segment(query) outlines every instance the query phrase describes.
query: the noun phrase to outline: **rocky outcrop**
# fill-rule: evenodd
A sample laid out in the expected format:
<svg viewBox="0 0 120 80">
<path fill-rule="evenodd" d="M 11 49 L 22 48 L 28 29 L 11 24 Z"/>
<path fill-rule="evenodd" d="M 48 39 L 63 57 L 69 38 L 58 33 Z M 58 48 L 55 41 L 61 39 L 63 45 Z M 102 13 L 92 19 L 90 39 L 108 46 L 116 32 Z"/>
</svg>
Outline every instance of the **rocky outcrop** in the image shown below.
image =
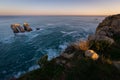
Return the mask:
<svg viewBox="0 0 120 80">
<path fill-rule="evenodd" d="M 28 23 L 24 23 L 23 27 L 24 25 L 24 29 L 20 24 L 16 23 L 17 24 L 13 24 L 11 25 L 11 29 L 12 29 L 14 33 L 24 33 L 26 31 L 30 32 L 31 30 L 32 32 L 32 28 L 30 28 Z"/>
<path fill-rule="evenodd" d="M 116 37 L 120 37 L 120 14 L 116 15 L 114 15 L 106 17 L 98 26 L 96 30 L 96 34 L 101 35 L 107 36 L 112 38 L 115 39 Z"/>
<path fill-rule="evenodd" d="M 25 23 L 23 24 L 24 30 L 30 32 L 28 31 L 32 31 L 32 28 L 30 28 L 28 23 Z"/>
<path fill-rule="evenodd" d="M 16 33 L 22 32 L 22 33 L 26 31 L 22 28 L 20 24 L 13 24 L 12 23 L 11 28 L 15 34 Z"/>
</svg>

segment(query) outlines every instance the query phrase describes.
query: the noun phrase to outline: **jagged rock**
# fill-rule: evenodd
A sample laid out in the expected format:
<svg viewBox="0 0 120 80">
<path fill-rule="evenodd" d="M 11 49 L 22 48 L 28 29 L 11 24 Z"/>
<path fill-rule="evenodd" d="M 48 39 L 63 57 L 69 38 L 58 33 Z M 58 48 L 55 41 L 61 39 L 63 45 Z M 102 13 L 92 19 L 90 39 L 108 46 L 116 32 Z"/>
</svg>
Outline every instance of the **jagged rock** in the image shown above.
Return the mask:
<svg viewBox="0 0 120 80">
<path fill-rule="evenodd" d="M 14 33 L 19 33 L 19 31 L 16 27 L 16 25 L 15 27 L 13 23 L 11 26 L 11 30 L 12 29 Z"/>
<path fill-rule="evenodd" d="M 115 41 L 113 39 L 106 36 L 100 35 L 91 35 L 88 37 L 89 43 L 89 45 L 90 49 L 91 49 L 99 53 L 99 54 L 103 54 L 104 53 L 100 53 L 103 52 L 109 48 L 114 44 L 115 44 Z"/>
<path fill-rule="evenodd" d="M 98 26 L 96 30 L 96 34 L 98 35 L 102 35 L 110 37 L 114 39 L 115 36 L 119 36 L 120 38 L 120 35 L 117 34 L 120 34 L 120 14 L 117 15 L 109 16 L 104 19 Z"/>
<path fill-rule="evenodd" d="M 91 50 L 87 50 L 86 52 L 85 50 L 85 55 L 86 57 L 90 57 L 91 59 L 96 60 L 100 57 L 99 56 L 95 51 Z"/>
<path fill-rule="evenodd" d="M 46 63 L 48 60 L 48 55 L 44 55 L 44 56 L 39 59 L 41 60 L 38 60 L 38 62 L 39 66 L 43 67 Z"/>
<path fill-rule="evenodd" d="M 113 39 L 103 35 L 89 35 L 88 38 L 89 41 L 94 41 L 95 42 L 100 41 L 104 41 L 108 43 L 109 43 L 109 45 L 113 44 L 114 42 L 114 40 Z"/>
<path fill-rule="evenodd" d="M 30 28 L 28 23 L 24 23 L 23 27 L 24 26 L 24 30 L 22 26 L 21 28 L 21 25 L 17 23 L 16 24 L 12 24 L 11 26 L 11 30 L 12 29 L 14 33 L 22 33 L 26 31 L 28 31 L 28 32 L 33 30 Z"/>
<path fill-rule="evenodd" d="M 72 54 L 62 53 L 61 56 L 68 59 L 72 58 L 74 55 L 75 54 Z"/>
<path fill-rule="evenodd" d="M 24 30 L 30 32 L 28 31 L 32 31 L 32 28 L 30 28 L 28 23 L 25 23 L 23 24 Z"/>
<path fill-rule="evenodd" d="M 26 32 L 25 31 L 21 26 L 18 26 L 18 30 L 19 28 L 20 32 L 24 33 L 22 32 Z"/>
<path fill-rule="evenodd" d="M 36 30 L 40 30 L 40 28 L 36 28 Z"/>
<path fill-rule="evenodd" d="M 25 32 L 25 30 L 19 25 L 21 24 L 12 24 L 11 27 L 14 33 Z"/>
</svg>

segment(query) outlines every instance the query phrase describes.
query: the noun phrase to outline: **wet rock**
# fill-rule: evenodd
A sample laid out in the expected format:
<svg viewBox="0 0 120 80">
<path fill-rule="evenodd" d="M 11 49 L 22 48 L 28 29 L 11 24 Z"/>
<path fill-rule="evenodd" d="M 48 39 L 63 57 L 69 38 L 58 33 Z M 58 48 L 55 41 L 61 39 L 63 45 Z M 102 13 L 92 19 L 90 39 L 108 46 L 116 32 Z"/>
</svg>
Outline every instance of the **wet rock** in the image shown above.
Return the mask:
<svg viewBox="0 0 120 80">
<path fill-rule="evenodd" d="M 61 56 L 68 59 L 72 58 L 74 55 L 75 54 L 72 54 L 62 53 Z"/>
<path fill-rule="evenodd" d="M 21 26 L 20 24 L 12 24 L 11 27 L 14 33 L 25 32 L 25 31 Z"/>
<path fill-rule="evenodd" d="M 21 26 L 18 26 L 18 30 L 19 28 L 20 32 L 24 33 L 22 32 L 26 32 L 25 31 Z"/>
<path fill-rule="evenodd" d="M 29 32 L 32 31 L 32 28 L 30 28 L 28 23 L 25 23 L 23 24 L 24 30 Z"/>
<path fill-rule="evenodd" d="M 36 30 L 40 30 L 40 28 L 36 28 Z"/>
<path fill-rule="evenodd" d="M 39 59 L 41 60 L 38 60 L 39 67 L 40 66 L 42 67 L 47 63 L 48 59 L 48 55 L 44 55 L 44 56 Z"/>
<path fill-rule="evenodd" d="M 13 23 L 11 26 L 11 30 L 12 29 L 14 33 L 19 33 L 19 31 L 16 26 L 15 27 Z"/>
</svg>

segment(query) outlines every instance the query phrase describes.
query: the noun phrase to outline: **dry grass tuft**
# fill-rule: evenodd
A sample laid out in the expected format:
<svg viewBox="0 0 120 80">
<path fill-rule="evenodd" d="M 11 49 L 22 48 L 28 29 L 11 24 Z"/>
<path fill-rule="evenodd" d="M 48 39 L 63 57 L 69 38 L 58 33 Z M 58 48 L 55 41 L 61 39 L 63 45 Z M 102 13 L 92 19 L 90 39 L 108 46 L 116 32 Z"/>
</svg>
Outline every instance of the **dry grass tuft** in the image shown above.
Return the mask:
<svg viewBox="0 0 120 80">
<path fill-rule="evenodd" d="M 79 48 L 84 51 L 88 50 L 89 48 L 89 43 L 86 39 L 86 41 L 80 41 L 78 44 Z"/>
</svg>

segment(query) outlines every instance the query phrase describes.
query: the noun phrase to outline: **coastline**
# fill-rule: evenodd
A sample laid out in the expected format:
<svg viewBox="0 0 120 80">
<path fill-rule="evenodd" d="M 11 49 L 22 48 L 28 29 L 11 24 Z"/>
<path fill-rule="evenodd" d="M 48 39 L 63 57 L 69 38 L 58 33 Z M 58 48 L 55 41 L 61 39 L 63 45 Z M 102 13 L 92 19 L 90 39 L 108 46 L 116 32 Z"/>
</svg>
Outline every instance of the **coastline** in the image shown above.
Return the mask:
<svg viewBox="0 0 120 80">
<path fill-rule="evenodd" d="M 114 17 L 116 22 L 120 17 L 119 15 L 114 15 L 108 17 L 103 20 L 103 22 L 98 25 L 100 26 L 104 26 L 97 29 L 96 28 L 96 33 L 91 36 L 88 37 L 88 40 L 87 38 L 85 43 L 84 41 L 82 42 L 75 43 L 73 44 L 68 46 L 61 54 L 61 55 L 49 61 L 47 60 L 48 58 L 48 56 L 46 55 L 41 58 L 38 62 L 38 64 L 42 67 L 39 69 L 35 70 L 28 73 L 27 73 L 19 78 L 17 79 L 20 80 L 26 80 L 27 78 L 30 80 L 38 79 L 42 80 L 46 79 L 47 80 L 55 79 L 56 80 L 70 80 L 70 78 L 75 79 L 88 79 L 87 77 L 83 77 L 89 75 L 91 76 L 90 79 L 95 80 L 97 79 L 102 80 L 110 80 L 119 79 L 120 77 L 119 78 L 120 71 L 114 66 L 113 61 L 116 60 L 120 61 L 119 52 L 119 47 L 115 50 L 113 49 L 117 47 L 116 46 L 120 46 L 115 44 L 117 40 L 117 43 L 119 43 L 119 38 L 115 38 L 111 35 L 108 34 L 112 32 L 107 29 L 108 28 L 103 28 L 106 26 L 110 27 L 108 25 L 112 23 L 108 21 L 111 20 L 113 20 Z M 115 32 L 111 34 L 115 35 L 118 34 L 116 30 L 113 31 Z M 86 53 L 87 50 L 93 50 L 93 52 L 90 52 Z M 82 74 L 84 71 L 84 70 L 88 70 L 89 71 L 85 71 L 85 73 L 88 75 Z M 93 70 L 97 70 L 98 71 L 96 75 L 94 72 L 96 72 Z M 72 75 L 73 72 L 76 75 Z M 115 52 L 116 52 L 116 54 L 112 54 Z M 117 25 L 117 24 L 114 23 L 114 25 Z M 93 54 L 95 54 L 94 58 L 93 55 Z M 59 72 L 54 72 L 54 71 L 58 71 Z M 102 75 L 102 77 L 98 76 L 101 75 Z M 72 73 L 69 71 L 73 71 Z M 116 57 L 117 55 L 118 57 L 118 58 Z M 107 21 L 108 23 L 105 22 Z M 117 52 L 115 51 L 118 50 Z M 110 54 L 105 54 L 108 53 Z M 110 56 L 113 55 L 115 56 Z M 82 68 L 80 67 L 83 66 Z M 74 70 L 77 69 L 79 70 Z M 32 75 L 31 77 L 29 76 Z M 114 30 L 114 26 L 113 27 Z M 92 53 L 92 57 L 91 55 Z M 111 18 L 112 16 L 112 19 Z M 102 31 L 104 32 L 101 32 Z M 114 58 L 111 58 L 112 57 Z M 90 75 L 91 74 L 93 75 Z M 78 75 L 80 76 L 77 76 Z M 97 76 L 94 76 L 95 75 Z"/>
</svg>

